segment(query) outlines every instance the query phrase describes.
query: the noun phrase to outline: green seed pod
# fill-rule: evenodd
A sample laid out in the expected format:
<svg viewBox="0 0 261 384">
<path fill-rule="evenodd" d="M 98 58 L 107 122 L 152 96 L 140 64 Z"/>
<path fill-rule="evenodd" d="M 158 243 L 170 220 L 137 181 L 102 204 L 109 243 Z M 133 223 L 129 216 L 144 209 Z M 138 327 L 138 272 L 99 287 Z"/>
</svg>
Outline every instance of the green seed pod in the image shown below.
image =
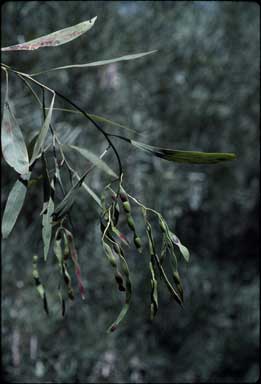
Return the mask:
<svg viewBox="0 0 261 384">
<path fill-rule="evenodd" d="M 132 216 L 130 215 L 129 215 L 127 220 L 128 224 L 128 225 L 132 231 L 135 231 L 135 224 Z"/>
<path fill-rule="evenodd" d="M 126 213 L 130 213 L 131 211 L 131 207 L 129 201 L 125 201 L 124 203 L 123 201 L 123 206 L 124 210 Z"/>
<path fill-rule="evenodd" d="M 141 248 L 142 244 L 141 240 L 139 236 L 134 236 L 134 240 L 133 240 L 135 245 L 139 252 L 141 252 Z"/>
<path fill-rule="evenodd" d="M 171 274 L 173 275 L 173 279 L 177 288 L 178 291 L 180 295 L 181 300 L 183 301 L 183 289 L 180 278 L 178 271 L 175 271 Z"/>
</svg>

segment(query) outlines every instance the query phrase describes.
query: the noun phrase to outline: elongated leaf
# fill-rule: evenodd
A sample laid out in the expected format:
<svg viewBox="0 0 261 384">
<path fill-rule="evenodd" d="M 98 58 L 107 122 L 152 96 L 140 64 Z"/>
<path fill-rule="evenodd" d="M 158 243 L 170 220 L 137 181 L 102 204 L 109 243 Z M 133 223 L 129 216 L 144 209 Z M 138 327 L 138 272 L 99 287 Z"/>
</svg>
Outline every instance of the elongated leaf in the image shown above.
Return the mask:
<svg viewBox="0 0 261 384">
<path fill-rule="evenodd" d="M 117 178 L 117 176 L 115 172 L 101 159 L 96 155 L 88 150 L 87 149 L 72 145 L 67 145 L 69 146 L 65 146 L 73 149 L 77 151 L 84 157 L 89 161 L 102 170 L 111 176 Z"/>
<path fill-rule="evenodd" d="M 26 146 L 22 132 L 15 118 L 13 111 L 12 112 L 7 96 L 4 105 L 2 124 L 1 131 L 1 140 L 2 150 L 3 156 L 6 162 L 20 174 L 25 174 L 29 172 L 29 160 Z"/>
<path fill-rule="evenodd" d="M 35 76 L 41 74 L 53 71 L 75 68 L 81 68 L 92 67 L 101 66 L 114 63 L 116 62 L 127 61 L 137 59 L 153 53 L 157 52 L 157 50 L 153 50 L 153 51 L 144 52 L 135 54 L 131 54 L 116 58 L 107 60 L 98 61 L 90 63 L 84 64 L 80 64 L 70 65 L 59 67 L 53 68 L 49 70 L 43 71 L 33 74 L 31 74 L 31 76 Z"/>
<path fill-rule="evenodd" d="M 92 197 L 97 203 L 101 208 L 101 203 L 100 199 L 94 191 L 84 182 L 83 181 L 82 186 Z M 78 181 L 80 177 L 77 173 L 76 176 L 78 179 Z"/>
<path fill-rule="evenodd" d="M 82 184 L 85 177 L 86 177 L 86 172 L 72 187 L 64 197 L 63 199 L 58 205 L 54 211 L 52 215 L 54 218 L 56 220 L 61 218 L 67 214 L 69 210 L 72 206 L 74 202 L 78 192 Z"/>
<path fill-rule="evenodd" d="M 51 120 L 54 102 L 55 98 L 55 94 L 54 94 L 51 101 L 50 108 L 44 122 L 42 127 L 36 140 L 34 146 L 32 157 L 30 161 L 30 165 L 33 164 L 36 159 L 41 155 L 45 141 L 48 131 Z"/>
<path fill-rule="evenodd" d="M 174 245 L 176 245 L 179 249 L 181 253 L 186 261 L 187 262 L 189 262 L 190 255 L 188 249 L 182 244 L 178 238 L 173 232 L 169 231 L 171 238 L 172 241 Z"/>
<path fill-rule="evenodd" d="M 2 236 L 4 239 L 8 237 L 12 230 L 15 224 L 19 214 L 21 210 L 25 199 L 27 188 L 27 182 L 22 180 L 18 179 L 15 183 L 9 194 L 5 208 L 2 221 Z"/>
<path fill-rule="evenodd" d="M 53 47 L 61 45 L 69 42 L 77 38 L 87 31 L 91 29 L 95 22 L 97 17 L 95 17 L 87 21 L 82 22 L 71 27 L 68 27 L 52 33 L 32 40 L 28 42 L 23 43 L 7 47 L 1 48 L 2 51 L 7 51 L 28 50 L 34 50 L 39 48 L 48 47 Z"/>
<path fill-rule="evenodd" d="M 98 122 L 102 122 L 122 129 L 127 130 L 133 133 L 142 136 L 146 136 L 134 129 L 113 121 L 109 119 L 102 116 L 89 113 L 85 113 L 94 120 Z M 60 111 L 76 114 L 82 114 L 80 111 L 66 108 L 53 108 L 53 111 Z M 44 108 L 47 110 L 50 108 Z M 70 140 L 72 141 L 71 137 Z"/>
<path fill-rule="evenodd" d="M 143 143 L 132 140 L 128 140 L 131 144 L 140 149 L 148 152 L 155 156 L 165 159 L 165 160 L 182 163 L 201 164 L 215 164 L 224 161 L 236 159 L 236 155 L 232 153 L 212 153 L 192 151 L 185 151 L 166 149 L 158 147 L 151 146 Z"/>
</svg>

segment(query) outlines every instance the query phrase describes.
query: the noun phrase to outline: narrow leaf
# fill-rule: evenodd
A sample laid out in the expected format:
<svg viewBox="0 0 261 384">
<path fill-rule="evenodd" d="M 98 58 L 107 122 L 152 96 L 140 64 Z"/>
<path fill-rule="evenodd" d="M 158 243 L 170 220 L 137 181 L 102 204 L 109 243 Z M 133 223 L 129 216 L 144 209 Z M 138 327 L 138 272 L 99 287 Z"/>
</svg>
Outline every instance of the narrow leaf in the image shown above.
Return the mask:
<svg viewBox="0 0 261 384">
<path fill-rule="evenodd" d="M 29 162 L 27 150 L 23 135 L 21 130 L 16 120 L 13 112 L 11 109 L 7 95 L 4 104 L 3 117 L 2 121 L 1 136 L 2 151 L 5 161 L 20 174 L 25 174 L 29 172 Z"/>
<path fill-rule="evenodd" d="M 188 249 L 183 245 L 175 234 L 170 231 L 169 231 L 171 238 L 172 241 L 174 245 L 176 245 L 179 249 L 181 253 L 186 261 L 187 262 L 189 262 L 190 255 Z"/>
<path fill-rule="evenodd" d="M 49 110 L 42 127 L 36 140 L 35 143 L 31 160 L 30 159 L 30 164 L 31 166 L 40 155 L 41 155 L 45 141 L 48 131 L 51 120 L 54 102 L 55 98 L 55 93 L 52 98 L 52 99 Z"/>
<path fill-rule="evenodd" d="M 95 22 L 97 17 L 95 17 L 87 21 L 82 22 L 71 27 L 68 27 L 64 29 L 59 30 L 50 34 L 37 38 L 28 42 L 23 43 L 7 47 L 1 48 L 2 51 L 6 51 L 29 50 L 34 50 L 39 48 L 48 47 L 53 47 L 61 45 L 69 42 L 77 38 L 87 31 L 91 29 Z"/>
<path fill-rule="evenodd" d="M 212 153 L 192 151 L 185 151 L 166 149 L 158 147 L 151 146 L 143 143 L 132 140 L 126 140 L 136 147 L 140 149 L 148 152 L 155 156 L 165 159 L 165 160 L 182 163 L 201 164 L 213 164 L 218 163 L 224 161 L 236 159 L 236 155 L 232 153 Z"/>
<path fill-rule="evenodd" d="M 2 224 L 2 236 L 4 239 L 8 237 L 12 230 L 15 224 L 19 214 L 21 210 L 25 199 L 27 188 L 27 182 L 20 179 L 18 179 L 15 183 L 9 194 L 3 215 Z"/>
<path fill-rule="evenodd" d="M 127 61 L 140 58 L 153 53 L 157 52 L 157 50 L 153 50 L 153 51 L 144 52 L 136 54 L 131 54 L 120 57 L 113 59 L 98 61 L 90 63 L 84 64 L 80 64 L 70 65 L 59 67 L 53 68 L 49 70 L 43 71 L 33 74 L 31 74 L 31 76 L 35 76 L 41 74 L 53 71 L 67 69 L 75 68 L 79 68 L 92 67 L 101 66 L 114 63 L 116 62 Z"/>
<path fill-rule="evenodd" d="M 111 176 L 117 178 L 117 176 L 115 172 L 101 159 L 96 155 L 88 150 L 87 149 L 72 145 L 69 145 L 65 147 L 67 147 L 71 148 L 77 151 L 84 157 L 89 161 L 102 170 Z"/>
</svg>

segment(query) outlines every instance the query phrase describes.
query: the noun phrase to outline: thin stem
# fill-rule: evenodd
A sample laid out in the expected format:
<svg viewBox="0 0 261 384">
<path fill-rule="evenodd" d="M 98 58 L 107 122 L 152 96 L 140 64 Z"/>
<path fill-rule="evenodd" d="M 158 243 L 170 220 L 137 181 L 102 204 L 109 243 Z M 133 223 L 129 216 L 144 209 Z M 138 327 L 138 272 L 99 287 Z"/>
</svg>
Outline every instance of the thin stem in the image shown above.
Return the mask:
<svg viewBox="0 0 261 384">
<path fill-rule="evenodd" d="M 56 90 L 53 91 L 60 97 L 70 104 L 75 108 L 79 110 L 87 119 L 91 121 L 96 128 L 103 134 L 108 142 L 112 148 L 117 158 L 119 166 L 119 174 L 120 174 L 119 178 L 121 177 L 122 171 L 122 166 L 121 162 L 120 157 L 114 145 L 110 139 L 108 134 L 89 116 L 85 111 L 69 99 Z"/>
</svg>

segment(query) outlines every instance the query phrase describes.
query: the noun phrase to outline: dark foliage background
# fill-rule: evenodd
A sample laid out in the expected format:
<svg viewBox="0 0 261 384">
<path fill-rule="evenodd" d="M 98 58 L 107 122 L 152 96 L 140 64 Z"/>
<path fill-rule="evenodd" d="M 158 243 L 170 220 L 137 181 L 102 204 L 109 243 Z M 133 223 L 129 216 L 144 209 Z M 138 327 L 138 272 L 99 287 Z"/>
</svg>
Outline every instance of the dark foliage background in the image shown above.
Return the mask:
<svg viewBox="0 0 261 384">
<path fill-rule="evenodd" d="M 91 198 L 82 190 L 71 214 L 77 231 L 77 245 L 87 291 L 86 303 L 78 299 L 72 304 L 65 318 L 61 318 L 55 289 L 57 276 L 50 257 L 42 279 L 52 287 L 47 293 L 53 302 L 53 316 L 46 318 L 32 280 L 32 255 L 41 248 L 41 223 L 39 217 L 42 196 L 40 187 L 30 190 L 21 216 L 10 238 L 2 243 L 2 359 L 5 378 L 11 382 L 41 383 L 128 382 L 253 382 L 259 378 L 259 285 L 258 262 L 259 154 L 260 9 L 257 4 L 244 2 L 94 1 L 12 1 L 2 5 L 2 46 L 23 42 L 93 17 L 98 16 L 95 26 L 80 38 L 64 46 L 29 52 L 13 52 L 2 54 L 2 62 L 29 73 L 57 66 L 108 59 L 126 54 L 158 49 L 158 53 L 145 58 L 108 67 L 69 70 L 42 75 L 39 79 L 63 92 L 91 113 L 99 114 L 137 129 L 142 135 L 139 140 L 147 143 L 180 149 L 237 152 L 238 161 L 214 166 L 186 166 L 165 162 L 130 148 L 121 142 L 117 142 L 123 161 L 128 190 L 148 205 L 162 212 L 169 224 L 191 251 L 191 263 L 181 268 L 185 291 L 185 306 L 182 310 L 174 303 L 165 289 L 161 286 L 159 312 L 153 324 L 149 322 L 149 290 L 148 257 L 142 257 L 133 249 L 128 256 L 134 284 L 134 297 L 129 315 L 117 332 L 107 335 L 105 331 L 119 311 L 120 303 L 109 265 L 103 255 L 100 243 L 97 209 Z M 76 115 L 55 112 L 54 119 L 61 136 L 99 153 L 105 145 L 103 138 L 84 120 Z M 41 123 L 41 115 L 32 99 L 19 81 L 10 77 L 10 93 L 24 134 L 28 140 Z M 2 210 L 16 174 L 2 161 Z M 104 184 L 103 176 L 94 172 L 88 181 L 98 193 Z M 114 164 L 113 157 L 107 156 L 106 160 Z M 141 219 L 137 211 L 137 218 L 141 230 Z"/>
</svg>

